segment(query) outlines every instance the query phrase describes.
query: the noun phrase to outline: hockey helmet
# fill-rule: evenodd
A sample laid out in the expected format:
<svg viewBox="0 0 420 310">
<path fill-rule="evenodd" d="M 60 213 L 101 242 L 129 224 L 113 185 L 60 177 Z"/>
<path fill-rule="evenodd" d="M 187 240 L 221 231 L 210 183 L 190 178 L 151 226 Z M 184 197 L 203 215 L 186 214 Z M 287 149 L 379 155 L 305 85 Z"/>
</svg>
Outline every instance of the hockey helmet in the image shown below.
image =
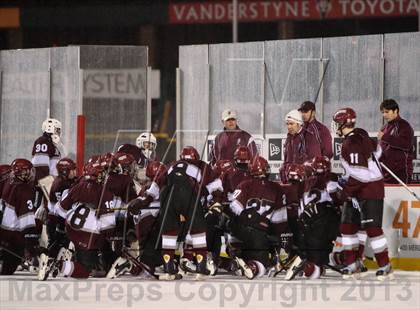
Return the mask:
<svg viewBox="0 0 420 310">
<path fill-rule="evenodd" d="M 260 156 L 257 156 L 252 159 L 248 165 L 248 168 L 251 176 L 258 177 L 265 177 L 269 171 L 269 165 L 266 159 Z"/>
<path fill-rule="evenodd" d="M 200 156 L 198 152 L 194 147 L 190 146 L 187 146 L 183 148 L 180 155 L 180 159 L 183 160 L 189 160 L 196 161 L 200 160 Z"/>
<path fill-rule="evenodd" d="M 286 177 L 288 181 L 294 181 L 303 182 L 307 177 L 307 169 L 305 169 L 305 166 L 301 164 L 290 164 L 286 169 Z"/>
<path fill-rule="evenodd" d="M 165 166 L 162 162 L 156 161 L 150 161 L 147 166 L 146 169 L 146 175 L 150 180 L 154 180 L 157 176 L 166 171 L 166 167 Z"/>
<path fill-rule="evenodd" d="M 6 164 L 2 164 L 1 166 L 0 164 L 0 182 L 7 178 L 10 174 L 12 170 L 10 165 Z"/>
<path fill-rule="evenodd" d="M 248 164 L 251 160 L 251 153 L 247 146 L 238 146 L 235 151 L 234 154 L 234 159 L 237 164 Z"/>
<path fill-rule="evenodd" d="M 42 131 L 46 133 L 51 134 L 51 137 L 54 144 L 58 144 L 60 141 L 62 125 L 61 122 L 56 119 L 51 118 L 47 118 L 42 124 Z"/>
<path fill-rule="evenodd" d="M 20 158 L 18 158 L 13 161 L 11 165 L 11 168 L 13 176 L 16 180 L 19 180 L 25 182 L 29 182 L 33 180 L 35 175 L 35 172 L 32 164 L 29 160 Z"/>
<path fill-rule="evenodd" d="M 234 166 L 231 160 L 217 160 L 213 169 L 215 174 L 218 176 L 220 176 L 226 173 L 231 170 L 233 170 Z"/>
<path fill-rule="evenodd" d="M 148 132 L 143 132 L 137 137 L 136 142 L 136 146 L 140 148 L 146 158 L 150 159 L 152 155 L 156 148 L 157 142 L 156 138 L 152 133 Z"/>
<path fill-rule="evenodd" d="M 315 173 L 318 174 L 323 174 L 328 172 L 331 171 L 331 163 L 328 157 L 324 156 L 317 156 L 313 158 L 311 162 L 311 166 Z"/>
<path fill-rule="evenodd" d="M 100 158 L 96 160 L 88 162 L 84 167 L 83 171 L 84 169 L 83 175 L 85 179 L 90 181 L 94 181 L 98 183 L 102 183 L 104 181 L 105 177 L 106 170 L 105 166 L 101 160 Z"/>
<path fill-rule="evenodd" d="M 63 158 L 59 160 L 56 166 L 58 173 L 61 176 L 67 178 L 69 177 L 71 171 L 76 169 L 76 164 L 72 159 L 68 158 Z"/>
<path fill-rule="evenodd" d="M 340 136 L 342 136 L 342 129 L 349 126 L 349 127 L 353 127 L 355 125 L 356 121 L 356 112 L 352 109 L 347 107 L 345 108 L 339 109 L 339 110 L 335 112 L 331 125 L 331 130 L 335 133 Z"/>
<path fill-rule="evenodd" d="M 114 156 L 113 154 L 112 163 L 112 167 L 115 167 L 119 173 L 128 175 L 133 176 L 135 171 L 135 158 L 130 154 L 129 154 L 122 152 L 117 152 Z"/>
</svg>

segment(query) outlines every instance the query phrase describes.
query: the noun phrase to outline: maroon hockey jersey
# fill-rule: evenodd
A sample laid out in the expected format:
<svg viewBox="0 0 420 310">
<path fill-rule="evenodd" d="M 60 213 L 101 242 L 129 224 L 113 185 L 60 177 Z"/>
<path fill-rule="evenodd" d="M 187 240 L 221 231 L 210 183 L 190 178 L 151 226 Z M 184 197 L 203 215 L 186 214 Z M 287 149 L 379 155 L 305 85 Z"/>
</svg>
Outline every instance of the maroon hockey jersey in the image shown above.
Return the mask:
<svg viewBox="0 0 420 310">
<path fill-rule="evenodd" d="M 0 197 L 3 201 L 4 208 L 3 213 L 3 217 L 0 226 L 0 241 L 3 246 L 8 247 L 10 241 L 11 242 L 21 244 L 24 246 L 24 238 L 25 234 L 35 234 L 35 203 L 36 197 L 34 183 L 23 183 L 14 181 L 11 179 L 5 183 Z"/>
<path fill-rule="evenodd" d="M 414 133 L 412 128 L 407 121 L 399 116 L 385 125 L 382 130 L 384 134 L 380 142 L 383 151 L 380 160 L 404 182 L 409 184 L 413 171 L 414 145 Z M 383 171 L 385 183 L 398 183 L 387 171 Z"/>
<path fill-rule="evenodd" d="M 109 190 L 103 189 L 103 186 L 94 182 L 85 181 L 81 181 L 70 189 L 68 193 L 63 198 L 57 209 L 58 215 L 66 219 L 66 226 L 69 238 L 73 242 L 77 248 L 88 249 L 101 249 L 104 239 L 115 229 L 115 220 L 114 209 L 119 207 L 118 200 L 114 199 L 114 195 Z"/>
<path fill-rule="evenodd" d="M 35 168 L 35 180 L 37 181 L 49 175 L 58 176 L 56 165 L 61 157 L 60 151 L 58 149 L 54 144 L 49 134 L 45 133 L 42 136 L 35 140 L 32 151 L 32 158 L 31 162 Z"/>
<path fill-rule="evenodd" d="M 345 171 L 344 177 L 348 180 L 343 189 L 345 194 L 351 197 L 362 199 L 384 199 L 384 180 L 380 169 L 374 157 L 378 155 L 380 151 L 378 147 L 377 142 L 370 138 L 365 130 L 358 128 L 356 128 L 344 137 L 341 152 L 341 162 Z"/>
<path fill-rule="evenodd" d="M 230 205 L 230 209 L 234 214 L 239 215 L 244 209 L 255 208 L 260 215 L 264 216 L 271 222 L 276 224 L 286 222 L 287 220 L 287 212 L 286 207 L 288 203 L 287 200 L 287 196 L 285 192 L 278 184 L 265 178 L 262 179 L 258 178 L 251 178 L 251 179 L 241 182 L 235 190 L 232 196 L 233 200 Z"/>
</svg>

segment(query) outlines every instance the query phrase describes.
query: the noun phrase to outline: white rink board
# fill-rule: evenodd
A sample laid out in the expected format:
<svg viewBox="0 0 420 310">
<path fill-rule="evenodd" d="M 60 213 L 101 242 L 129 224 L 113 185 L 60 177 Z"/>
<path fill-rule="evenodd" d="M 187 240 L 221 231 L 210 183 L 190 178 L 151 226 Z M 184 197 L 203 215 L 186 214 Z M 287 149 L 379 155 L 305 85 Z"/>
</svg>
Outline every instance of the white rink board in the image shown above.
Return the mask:
<svg viewBox="0 0 420 310">
<path fill-rule="evenodd" d="M 21 274 L 0 278 L 0 309 L 5 310 L 16 310 L 25 309 L 40 310 L 55 309 L 66 310 L 89 309 L 163 309 L 167 310 L 208 309 L 279 309 L 283 308 L 316 310 L 321 309 L 362 310 L 366 309 L 396 310 L 419 310 L 420 303 L 420 272 L 396 271 L 394 282 L 382 283 L 376 280 L 373 271 L 369 271 L 369 275 L 362 281 L 342 280 L 338 273 L 328 272 L 325 279 L 284 281 L 284 273 L 273 279 L 265 277 L 260 279 L 252 280 L 225 275 L 219 275 L 200 282 L 184 279 L 176 282 L 146 281 L 126 276 L 115 280 L 96 279 L 76 280 L 61 278 L 44 282 L 35 281 L 35 275 Z"/>
</svg>

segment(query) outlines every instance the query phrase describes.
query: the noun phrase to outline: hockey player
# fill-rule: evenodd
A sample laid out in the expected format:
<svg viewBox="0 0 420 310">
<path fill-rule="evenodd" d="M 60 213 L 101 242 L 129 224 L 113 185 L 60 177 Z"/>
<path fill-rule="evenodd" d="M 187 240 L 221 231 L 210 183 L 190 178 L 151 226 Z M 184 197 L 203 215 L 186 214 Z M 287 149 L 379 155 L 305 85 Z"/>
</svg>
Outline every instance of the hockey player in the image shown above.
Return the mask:
<svg viewBox="0 0 420 310">
<path fill-rule="evenodd" d="M 388 255 L 387 242 L 382 229 L 382 225 L 384 190 L 384 182 L 380 167 L 376 159 L 380 156 L 381 150 L 377 143 L 369 137 L 366 131 L 356 127 L 356 112 L 350 108 L 343 108 L 334 113 L 332 127 L 337 134 L 344 138 L 341 151 L 341 162 L 345 171 L 344 177 L 347 181 L 343 188 L 343 196 L 348 198 L 344 203 L 340 229 L 345 250 L 346 267 L 342 270 L 344 278 L 357 276 L 358 268 L 356 262 L 359 243 L 356 232 L 361 228 L 365 230 L 370 240 L 379 268 L 376 273 L 379 280 L 384 280 L 392 277 L 392 270 Z"/>
<path fill-rule="evenodd" d="M 4 206 L 4 210 L 3 217 L 0 224 L 0 274 L 5 275 L 9 275 L 13 274 L 18 266 L 24 261 L 33 258 L 39 254 L 38 240 L 39 236 L 36 229 L 35 222 L 34 206 L 35 202 L 34 172 L 33 166 L 31 162 L 25 159 L 15 159 L 11 165 L 12 176 L 4 183 L 1 196 Z"/>
<path fill-rule="evenodd" d="M 143 132 L 137 137 L 136 142 L 136 146 L 141 149 L 141 150 L 143 154 L 147 160 L 155 160 L 156 158 L 156 150 L 157 142 L 156 138 L 152 133 L 148 132 Z"/>
<path fill-rule="evenodd" d="M 76 165 L 72 159 L 68 158 L 64 158 L 59 160 L 56 167 L 58 174 L 51 187 L 49 198 L 48 209 L 47 231 L 48 239 L 48 252 L 40 254 L 40 265 L 38 273 L 38 280 L 44 280 L 52 265 L 56 259 L 62 259 L 61 254 L 58 258 L 60 249 L 64 248 L 64 250 L 68 247 L 69 241 L 65 233 L 64 221 L 57 221 L 56 210 L 58 204 L 63 196 L 75 183 L 77 178 Z"/>
<path fill-rule="evenodd" d="M 195 252 L 197 279 L 209 274 L 206 264 L 207 258 L 206 227 L 202 198 L 207 197 L 207 191 L 206 187 L 213 179 L 211 167 L 201 160 L 197 151 L 194 147 L 188 146 L 184 147 L 180 155 L 180 159 L 170 166 L 167 173 L 167 180 L 165 189 L 161 192 L 161 207 L 160 218 L 162 233 L 162 251 L 164 263 L 164 274 L 159 278 L 165 280 L 173 280 L 178 278 L 176 267 L 174 261 L 174 257 L 178 236 L 182 239 L 190 239 L 194 253 Z"/>
<path fill-rule="evenodd" d="M 161 253 L 155 247 L 159 233 L 158 218 L 160 207 L 159 197 L 161 191 L 166 184 L 166 173 L 167 169 L 163 163 L 156 161 L 150 161 L 147 166 L 146 171 L 146 175 L 149 180 L 148 184 L 144 186 L 139 196 L 128 204 L 128 210 L 133 220 L 141 254 L 141 256 L 133 261 L 133 257 L 127 255 L 123 256 L 108 274 L 110 278 L 116 277 L 126 271 L 130 271 L 133 275 L 143 275 L 147 278 L 154 274 L 155 267 L 163 264 Z M 136 267 L 141 265 L 141 269 Z"/>
<path fill-rule="evenodd" d="M 60 139 L 62 126 L 60 121 L 52 118 L 47 118 L 42 124 L 42 136 L 36 139 L 33 146 L 32 153 L 32 164 L 34 165 L 36 173 L 35 174 L 35 180 L 37 181 L 42 179 L 50 175 L 54 176 L 58 175 L 57 171 L 56 166 L 61 156 L 58 146 L 60 143 Z"/>
<path fill-rule="evenodd" d="M 217 160 L 223 160 L 225 159 L 232 160 L 235 151 L 238 146 L 244 146 L 248 147 L 252 155 L 253 156 L 257 155 L 258 151 L 256 145 L 252 136 L 247 132 L 239 128 L 237 124 L 237 115 L 236 111 L 229 109 L 222 112 L 222 122 L 224 126 L 223 131 L 216 136 L 214 143 L 213 148 L 210 155 L 210 163 L 213 167 Z"/>
<path fill-rule="evenodd" d="M 285 231 L 287 224 L 286 196 L 277 183 L 268 180 L 268 163 L 263 157 L 255 156 L 249 164 L 249 173 L 253 178 L 240 183 L 233 194 L 233 200 L 230 205 L 230 210 L 233 214 L 230 227 L 234 236 L 244 243 L 239 252 L 234 254 L 235 259 L 246 277 L 250 279 L 264 275 L 266 270 L 270 263 L 269 258 L 269 253 L 271 246 L 269 241 L 268 234 L 271 233 L 278 237 Z"/>
<path fill-rule="evenodd" d="M 380 109 L 386 122 L 386 123 L 378 133 L 378 138 L 383 151 L 380 161 L 382 162 L 392 171 L 405 183 L 410 183 L 411 181 L 413 169 L 414 147 L 414 133 L 412 128 L 406 120 L 402 119 L 399 113 L 399 105 L 394 99 L 388 99 L 381 102 Z M 399 182 L 386 171 L 383 171 L 385 183 L 397 184 Z"/>
<path fill-rule="evenodd" d="M 2 202 L 1 195 L 3 188 L 4 184 L 6 183 L 10 176 L 11 170 L 11 166 L 7 164 L 2 164 L 4 165 L 0 165 L 0 224 L 3 213 L 4 206 Z"/>
<path fill-rule="evenodd" d="M 221 246 L 221 236 L 227 232 L 226 222 L 226 218 L 223 213 L 224 208 L 229 206 L 230 202 L 233 200 L 232 196 L 234 191 L 241 182 L 252 178 L 249 173 L 248 166 L 251 160 L 251 153 L 247 146 L 238 146 L 235 151 L 234 156 L 234 161 L 226 160 L 221 160 L 217 161 L 214 168 L 215 174 L 219 177 L 208 186 L 208 187 L 217 189 L 217 182 L 221 182 L 222 186 L 221 191 L 213 191 L 211 199 L 211 205 L 206 215 L 206 221 L 208 225 L 207 230 L 207 242 L 208 248 L 211 253 L 216 265 L 222 267 L 219 263 L 219 257 Z M 235 239 L 231 234 L 225 234 L 231 244 L 234 244 L 241 241 Z M 220 260 L 222 264 L 224 260 Z M 223 266 L 227 268 L 229 266 Z"/>
<path fill-rule="evenodd" d="M 285 117 L 288 133 L 284 148 L 284 162 L 280 171 L 280 178 L 283 183 L 287 183 L 286 173 L 288 165 L 293 164 L 303 164 L 305 161 L 310 160 L 316 156 L 321 156 L 321 147 L 314 134 L 304 128 L 303 124 L 304 124 L 301 112 L 297 110 L 292 110 Z"/>
<path fill-rule="evenodd" d="M 56 265 L 64 276 L 70 276 L 74 278 L 87 278 L 92 271 L 100 266 L 99 255 L 105 241 L 114 230 L 115 226 L 115 220 L 114 209 L 119 208 L 113 194 L 103 187 L 106 175 L 105 166 L 100 159 L 87 164 L 84 169 L 84 179 L 70 189 L 67 195 L 63 197 L 57 209 L 57 214 L 61 219 L 66 221 L 66 229 L 69 238 L 73 243 L 75 247 L 75 261 L 70 261 L 60 262 Z"/>
</svg>

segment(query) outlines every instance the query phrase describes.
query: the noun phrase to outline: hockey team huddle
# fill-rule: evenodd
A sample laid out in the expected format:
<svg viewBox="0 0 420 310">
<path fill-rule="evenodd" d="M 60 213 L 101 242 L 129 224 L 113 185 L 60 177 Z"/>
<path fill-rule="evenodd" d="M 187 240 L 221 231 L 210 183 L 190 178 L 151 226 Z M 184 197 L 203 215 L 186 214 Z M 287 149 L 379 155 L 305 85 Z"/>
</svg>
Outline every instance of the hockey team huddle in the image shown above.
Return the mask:
<svg viewBox="0 0 420 310">
<path fill-rule="evenodd" d="M 313 102 L 304 102 L 299 110 L 292 110 L 285 117 L 288 134 L 284 148 L 285 160 L 279 171 L 281 182 L 268 179 L 270 167 L 266 159 L 259 155 L 252 136 L 238 127 L 236 111 L 225 110 L 221 116 L 225 131 L 217 135 L 208 163 L 201 160 L 199 152 L 192 146 L 183 147 L 178 160 L 166 165 L 156 159 L 156 138 L 149 132 L 141 133 L 134 144 L 121 144 L 116 152 L 92 156 L 84 165 L 82 175 L 77 177 L 75 161 L 61 157 L 57 147 L 60 142 L 61 122 L 50 118 L 42 124 L 43 135 L 34 142 L 31 161 L 22 158 L 16 159 L 9 165 L 0 165 L 0 275 L 11 275 L 19 268 L 37 267 L 39 281 L 58 276 L 78 278 L 101 277 L 116 278 L 124 274 L 139 278 L 155 278 L 161 280 L 177 280 L 190 273 L 198 280 L 224 273 L 252 279 L 265 276 L 280 277 L 291 280 L 297 277 L 320 278 L 328 268 L 346 278 L 359 278 L 368 270 L 363 264 L 364 246 L 368 237 L 379 267 L 375 274 L 380 281 L 394 277 L 388 255 L 387 242 L 382 229 L 384 178 L 378 161 L 382 151 L 379 143 L 369 137 L 366 131 L 356 127 L 356 112 L 350 108 L 339 109 L 333 116 L 334 132 L 342 138 L 341 160 L 344 174 L 332 173 L 330 160 L 332 156 L 331 135 L 328 129 L 318 121 L 306 122 L 305 113 L 315 110 Z M 43 246 L 40 241 L 43 228 L 48 238 Z"/>
</svg>

